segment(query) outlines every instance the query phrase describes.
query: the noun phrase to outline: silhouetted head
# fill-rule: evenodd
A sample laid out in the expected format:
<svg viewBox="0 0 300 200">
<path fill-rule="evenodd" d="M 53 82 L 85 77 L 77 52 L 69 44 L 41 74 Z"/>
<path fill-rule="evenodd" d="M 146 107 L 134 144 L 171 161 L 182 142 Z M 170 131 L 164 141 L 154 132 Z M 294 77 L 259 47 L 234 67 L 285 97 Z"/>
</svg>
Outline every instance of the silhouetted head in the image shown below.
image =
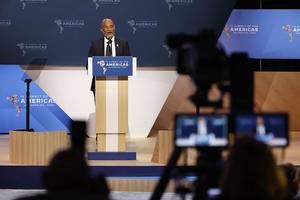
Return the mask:
<svg viewBox="0 0 300 200">
<path fill-rule="evenodd" d="M 281 170 L 277 168 L 275 160 L 271 151 L 267 145 L 255 140 L 254 138 L 248 137 L 241 137 L 236 142 L 230 151 L 228 159 L 225 164 L 225 167 L 221 183 L 222 195 L 222 200 L 252 200 L 256 199 L 267 200 L 280 200 L 285 198 L 286 192 L 286 180 Z"/>
<path fill-rule="evenodd" d="M 53 157 L 47 169 L 44 174 L 44 184 L 46 188 L 49 192 L 67 192 L 74 191 L 78 192 L 87 191 L 89 186 L 89 176 L 88 167 L 86 162 L 83 157 L 72 151 L 65 150 L 58 153 Z"/>
</svg>

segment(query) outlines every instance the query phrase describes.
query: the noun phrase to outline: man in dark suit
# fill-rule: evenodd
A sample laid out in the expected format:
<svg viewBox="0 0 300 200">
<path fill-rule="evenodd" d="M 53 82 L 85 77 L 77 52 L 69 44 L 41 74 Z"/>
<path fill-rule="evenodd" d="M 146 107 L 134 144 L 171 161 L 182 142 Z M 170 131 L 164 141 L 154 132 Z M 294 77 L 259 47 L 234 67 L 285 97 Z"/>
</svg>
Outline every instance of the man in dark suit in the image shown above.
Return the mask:
<svg viewBox="0 0 300 200">
<path fill-rule="evenodd" d="M 128 42 L 115 37 L 115 25 L 112 19 L 106 18 L 102 20 L 100 25 L 100 29 L 104 37 L 97 40 L 92 41 L 88 56 L 90 57 L 97 56 L 130 56 L 130 51 L 129 47 Z M 92 81 L 91 88 L 91 92 L 92 90 L 95 96 L 95 76 Z"/>
<path fill-rule="evenodd" d="M 270 143 L 274 137 L 274 135 L 271 128 L 271 125 L 265 121 L 265 119 L 261 116 L 257 116 L 256 119 L 256 138 L 261 141 L 266 143 Z"/>
<path fill-rule="evenodd" d="M 215 138 L 215 134 L 212 129 L 212 124 L 204 117 L 199 117 L 197 123 L 197 136 L 196 143 L 199 145 L 210 144 L 211 141 L 210 141 L 212 137 Z"/>
</svg>

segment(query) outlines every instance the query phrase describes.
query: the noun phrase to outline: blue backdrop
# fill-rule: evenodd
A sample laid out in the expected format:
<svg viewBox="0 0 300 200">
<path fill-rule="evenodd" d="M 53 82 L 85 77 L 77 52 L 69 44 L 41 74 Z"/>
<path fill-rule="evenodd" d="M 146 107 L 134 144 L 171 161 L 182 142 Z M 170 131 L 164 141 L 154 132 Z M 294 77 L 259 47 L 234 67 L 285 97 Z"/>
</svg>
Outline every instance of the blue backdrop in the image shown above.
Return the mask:
<svg viewBox="0 0 300 200">
<path fill-rule="evenodd" d="M 300 59 L 300 10 L 234 10 L 225 26 L 225 27 L 219 40 L 223 45 L 228 54 L 229 53 L 240 51 L 248 52 L 251 58 L 266 59 Z"/>
<path fill-rule="evenodd" d="M 194 34 L 204 28 L 213 28 L 220 32 L 228 18 L 236 0 L 229 0 L 225 1 L 215 0 L 0 0 L 0 63 L 27 64 L 31 63 L 35 59 L 45 58 L 48 65 L 83 65 L 85 64 L 89 46 L 91 41 L 100 37 L 99 24 L 102 18 L 108 17 L 115 20 L 117 31 L 117 35 L 122 38 L 128 40 L 133 56 L 138 57 L 138 62 L 139 66 L 163 66 L 174 65 L 176 55 L 170 52 L 165 43 L 166 35 L 170 33 L 178 33 L 180 32 Z"/>
<path fill-rule="evenodd" d="M 0 78 L 1 82 L 6 84 L 0 84 L 0 133 L 7 133 L 11 130 L 22 129 L 26 129 L 26 85 L 23 81 L 29 76 L 17 65 L 0 65 Z M 33 81 L 30 85 L 30 103 L 31 107 L 30 112 L 30 127 L 39 132 L 44 131 L 54 131 L 61 130 L 69 133 L 71 129 L 71 119 L 54 101 L 51 97 L 50 97 Z"/>
</svg>

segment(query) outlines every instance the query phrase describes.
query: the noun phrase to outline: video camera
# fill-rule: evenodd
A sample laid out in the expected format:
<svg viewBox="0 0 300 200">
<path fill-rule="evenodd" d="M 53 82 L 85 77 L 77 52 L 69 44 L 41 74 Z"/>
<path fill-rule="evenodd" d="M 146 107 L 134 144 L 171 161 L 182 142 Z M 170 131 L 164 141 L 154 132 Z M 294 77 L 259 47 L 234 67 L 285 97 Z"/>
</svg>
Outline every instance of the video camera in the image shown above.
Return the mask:
<svg viewBox="0 0 300 200">
<path fill-rule="evenodd" d="M 162 176 L 150 200 L 160 198 L 171 176 L 171 172 L 175 170 L 177 176 L 183 177 L 190 173 L 194 174 L 196 178 L 193 193 L 195 199 L 207 200 L 219 195 L 218 184 L 223 168 L 222 150 L 229 145 L 229 133 L 243 134 L 240 128 L 248 128 L 248 126 L 237 126 L 247 120 L 252 122 L 255 115 L 253 113 L 254 103 L 254 70 L 250 65 L 248 57 L 246 53 L 238 53 L 228 56 L 222 48 L 217 43 L 218 38 L 213 31 L 205 30 L 196 35 L 187 35 L 183 34 L 171 35 L 167 36 L 167 43 L 170 48 L 177 50 L 177 65 L 176 69 L 179 75 L 188 75 L 191 79 L 196 87 L 196 91 L 190 98 L 196 108 L 196 113 L 192 114 L 176 114 L 175 121 L 174 149 Z M 180 167 L 176 165 L 182 151 L 187 148 L 195 148 L 198 152 L 196 164 L 193 169 L 188 166 Z M 281 136 L 273 134 L 273 141 L 277 142 L 275 146 L 285 147 L 288 143 L 287 121 L 279 117 L 270 115 L 267 121 L 278 122 L 283 129 Z M 215 113 L 209 114 L 200 114 L 200 107 L 211 107 L 215 108 Z M 229 114 L 216 114 L 220 108 Z M 252 113 L 247 116 L 237 115 L 239 113 Z M 246 133 L 252 133 L 249 129 Z"/>
<path fill-rule="evenodd" d="M 220 45 L 216 44 L 218 39 L 215 33 L 209 30 L 205 30 L 196 35 L 186 35 L 184 34 L 168 35 L 167 39 L 167 43 L 170 48 L 177 50 L 177 73 L 190 76 L 197 89 L 197 91 L 189 98 L 197 108 L 201 106 L 219 108 L 228 108 L 232 111 L 252 111 L 253 107 L 253 71 L 248 61 L 248 57 L 246 53 L 238 53 L 227 56 L 225 52 Z"/>
</svg>

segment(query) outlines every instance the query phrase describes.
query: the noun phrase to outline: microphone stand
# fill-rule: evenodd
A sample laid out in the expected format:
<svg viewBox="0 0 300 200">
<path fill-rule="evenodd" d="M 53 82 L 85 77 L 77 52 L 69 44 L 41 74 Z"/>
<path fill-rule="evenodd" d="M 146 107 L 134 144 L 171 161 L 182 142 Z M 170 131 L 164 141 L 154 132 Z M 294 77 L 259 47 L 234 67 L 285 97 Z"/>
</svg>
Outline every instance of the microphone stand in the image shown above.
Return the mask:
<svg viewBox="0 0 300 200">
<path fill-rule="evenodd" d="M 30 84 L 32 80 L 33 79 L 25 79 L 24 82 L 25 82 L 27 87 L 25 88 L 27 88 L 26 91 L 26 129 L 24 130 L 29 131 L 33 131 L 33 129 L 30 129 Z"/>
</svg>

